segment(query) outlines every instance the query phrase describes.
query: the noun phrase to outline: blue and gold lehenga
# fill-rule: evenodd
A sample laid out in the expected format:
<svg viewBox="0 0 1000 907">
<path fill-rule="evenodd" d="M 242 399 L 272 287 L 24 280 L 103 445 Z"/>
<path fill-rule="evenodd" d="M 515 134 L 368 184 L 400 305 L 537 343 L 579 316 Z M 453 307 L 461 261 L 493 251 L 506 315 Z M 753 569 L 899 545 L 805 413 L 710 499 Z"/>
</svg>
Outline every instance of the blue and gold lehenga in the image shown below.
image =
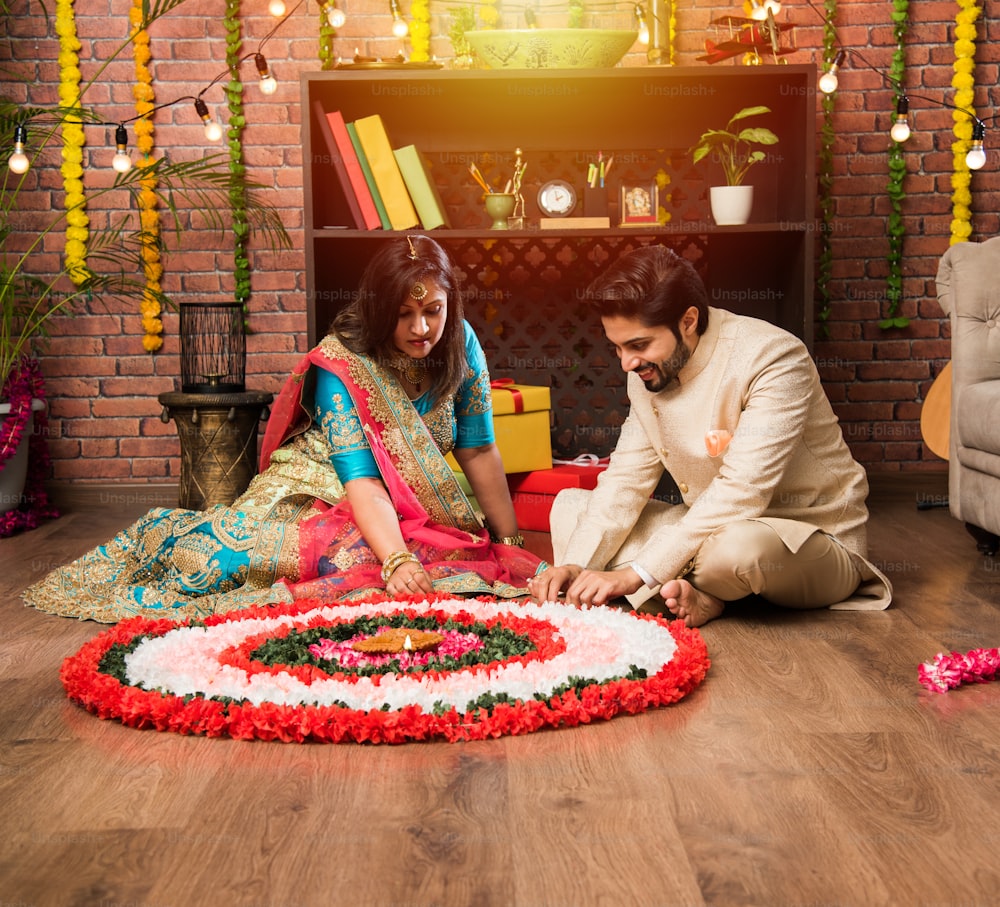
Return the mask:
<svg viewBox="0 0 1000 907">
<path fill-rule="evenodd" d="M 522 549 L 491 544 L 480 513 L 476 512 L 443 455 L 456 446 L 474 447 L 492 440 L 488 371 L 479 342 L 466 324 L 468 377 L 456 395 L 431 403 L 428 394 L 411 402 L 394 376 L 370 358 L 353 354 L 331 335 L 302 359 L 275 402 L 263 443 L 260 472 L 235 504 L 202 511 L 156 508 L 107 543 L 53 572 L 24 592 L 25 603 L 48 613 L 112 623 L 136 615 L 171 618 L 200 617 L 245 607 L 308 598 L 346 600 L 383 590 L 379 561 L 361 536 L 345 497 L 343 482 L 362 475 L 380 476 L 395 506 L 408 547 L 417 555 L 438 591 L 459 595 L 526 596 L 526 581 L 544 565 Z"/>
</svg>

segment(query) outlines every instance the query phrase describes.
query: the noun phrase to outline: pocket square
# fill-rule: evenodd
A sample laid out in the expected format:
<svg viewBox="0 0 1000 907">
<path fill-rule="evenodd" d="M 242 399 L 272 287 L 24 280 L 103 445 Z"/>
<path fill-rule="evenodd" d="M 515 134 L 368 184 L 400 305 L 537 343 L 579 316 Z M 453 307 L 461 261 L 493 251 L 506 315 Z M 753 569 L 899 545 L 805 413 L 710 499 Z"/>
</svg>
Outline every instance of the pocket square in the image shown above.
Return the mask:
<svg viewBox="0 0 1000 907">
<path fill-rule="evenodd" d="M 705 445 L 709 456 L 714 457 L 720 456 L 728 446 L 732 438 L 732 433 L 724 429 L 717 429 L 706 432 L 705 439 Z"/>
</svg>

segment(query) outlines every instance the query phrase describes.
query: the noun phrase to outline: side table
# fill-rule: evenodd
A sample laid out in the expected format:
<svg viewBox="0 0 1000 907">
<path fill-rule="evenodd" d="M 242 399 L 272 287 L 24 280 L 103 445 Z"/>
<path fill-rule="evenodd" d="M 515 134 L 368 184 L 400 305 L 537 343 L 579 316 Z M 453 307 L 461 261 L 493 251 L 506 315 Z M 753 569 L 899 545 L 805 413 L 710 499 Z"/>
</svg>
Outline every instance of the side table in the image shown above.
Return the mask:
<svg viewBox="0 0 1000 907">
<path fill-rule="evenodd" d="M 158 395 L 158 401 L 162 404 L 161 420 L 165 423 L 174 418 L 179 438 L 181 453 L 179 485 L 179 506 L 184 509 L 203 510 L 217 504 L 230 505 L 245 491 L 257 471 L 257 437 L 259 421 L 268 417 L 273 394 L 263 392 L 204 393 L 169 392 Z"/>
</svg>

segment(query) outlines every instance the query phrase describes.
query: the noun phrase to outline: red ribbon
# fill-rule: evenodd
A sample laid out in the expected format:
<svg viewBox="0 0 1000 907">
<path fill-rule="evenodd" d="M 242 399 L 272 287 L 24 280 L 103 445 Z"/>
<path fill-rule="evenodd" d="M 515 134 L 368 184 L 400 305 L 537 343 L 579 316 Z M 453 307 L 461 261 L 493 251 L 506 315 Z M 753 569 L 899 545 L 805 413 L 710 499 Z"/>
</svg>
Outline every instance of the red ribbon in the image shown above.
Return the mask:
<svg viewBox="0 0 1000 907">
<path fill-rule="evenodd" d="M 500 379 L 492 379 L 490 385 L 491 389 L 504 390 L 512 394 L 515 413 L 524 413 L 524 402 L 522 393 L 514 387 L 514 379 L 506 378 Z"/>
</svg>

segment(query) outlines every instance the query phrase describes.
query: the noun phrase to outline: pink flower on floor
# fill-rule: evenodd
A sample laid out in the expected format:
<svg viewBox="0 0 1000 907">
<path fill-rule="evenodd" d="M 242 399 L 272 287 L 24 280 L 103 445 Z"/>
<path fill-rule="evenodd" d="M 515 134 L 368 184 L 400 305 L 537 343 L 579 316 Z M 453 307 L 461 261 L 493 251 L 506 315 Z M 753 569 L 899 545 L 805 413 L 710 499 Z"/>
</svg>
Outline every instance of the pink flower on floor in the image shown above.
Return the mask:
<svg viewBox="0 0 1000 907">
<path fill-rule="evenodd" d="M 1000 649 L 973 649 L 966 653 L 953 652 L 949 654 L 938 653 L 932 661 L 921 664 L 918 669 L 918 681 L 928 689 L 935 692 L 943 693 L 964 683 L 984 683 L 994 680 L 1000 672 Z"/>
</svg>

